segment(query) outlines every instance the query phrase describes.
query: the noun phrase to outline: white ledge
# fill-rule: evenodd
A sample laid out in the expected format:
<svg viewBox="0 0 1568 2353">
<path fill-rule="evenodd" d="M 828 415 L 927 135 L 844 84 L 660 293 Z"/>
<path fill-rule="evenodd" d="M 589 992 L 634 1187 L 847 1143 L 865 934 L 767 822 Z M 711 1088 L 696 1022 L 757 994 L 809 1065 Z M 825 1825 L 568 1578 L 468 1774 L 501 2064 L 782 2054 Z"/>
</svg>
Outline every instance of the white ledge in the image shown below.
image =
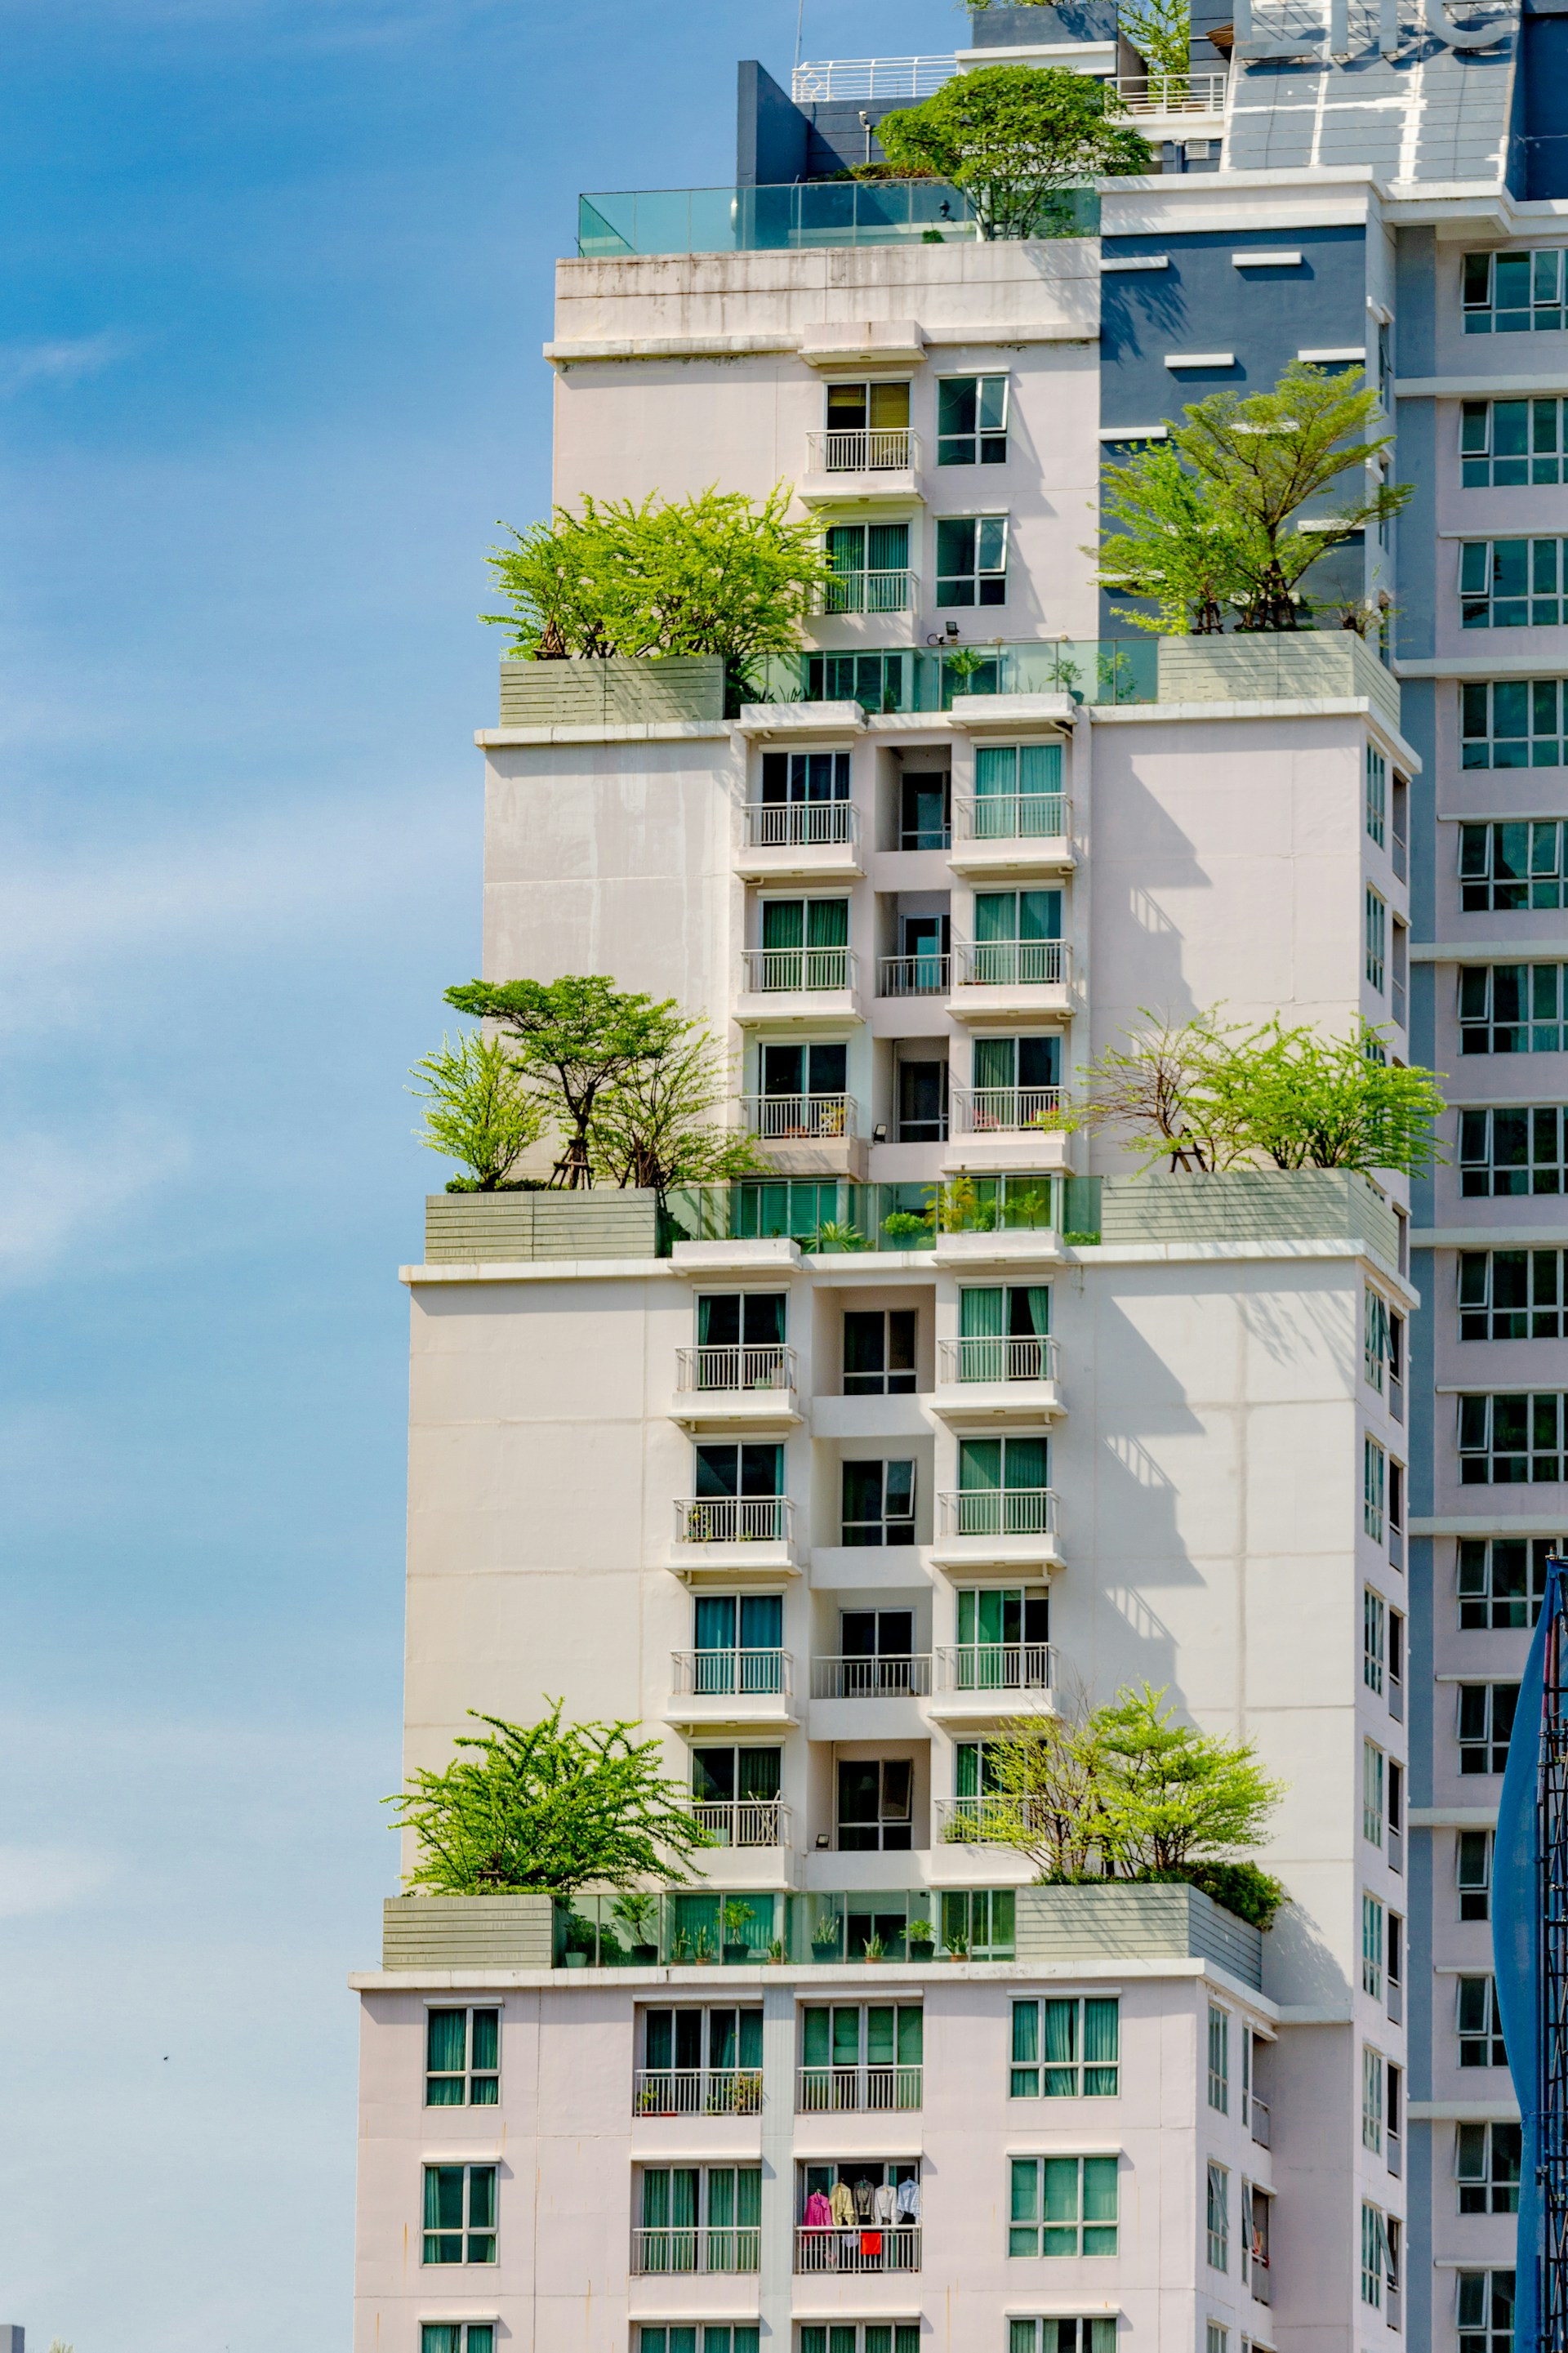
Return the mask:
<svg viewBox="0 0 1568 2353">
<path fill-rule="evenodd" d="M 1130 426 L 1099 428 L 1098 438 L 1101 443 L 1108 444 L 1136 440 L 1163 440 L 1169 438 L 1169 427 L 1163 424 L 1144 426 Z"/>
<path fill-rule="evenodd" d="M 1493 1536 L 1498 1535 L 1563 1535 L 1568 1511 L 1549 1515 L 1539 1514 L 1510 1514 L 1498 1510 L 1490 1514 L 1412 1517 L 1407 1525 L 1410 1536 L 1429 1535 Z"/>
<path fill-rule="evenodd" d="M 1364 363 L 1367 353 L 1364 345 L 1356 347 L 1320 348 L 1306 348 L 1299 350 L 1296 355 L 1298 362 L 1305 364 Z"/>
<path fill-rule="evenodd" d="M 1442 1807 L 1407 1809 L 1407 1819 L 1410 1829 L 1454 1828 L 1460 1829 L 1494 1829 L 1498 1820 L 1498 1808 L 1495 1804 L 1489 1808 Z"/>
<path fill-rule="evenodd" d="M 475 731 L 474 742 L 482 750 L 515 747 L 623 743 L 720 740 L 729 737 L 731 723 L 721 721 L 693 721 L 637 723 L 608 722 L 560 723 L 536 727 L 499 727 Z"/>
<path fill-rule="evenodd" d="M 1561 956 L 1561 941 L 1548 937 L 1494 941 L 1480 939 L 1464 942 L 1413 942 L 1408 945 L 1411 964 L 1435 964 L 1459 961 L 1499 959 L 1510 963 L 1528 961 L 1539 952 L 1546 952 L 1555 958 Z"/>
<path fill-rule="evenodd" d="M 798 334 L 744 332 L 705 336 L 640 337 L 611 339 L 559 340 L 542 344 L 543 358 L 557 365 L 593 361 L 631 361 L 707 356 L 726 357 L 753 354 L 789 353 L 800 351 L 802 339 Z"/>
<path fill-rule="evenodd" d="M 1240 269 L 1271 267 L 1300 267 L 1303 263 L 1303 253 L 1298 249 L 1278 250 L 1256 249 L 1245 251 L 1232 251 L 1231 259 L 1234 267 Z"/>
<path fill-rule="evenodd" d="M 587 1280 L 673 1278 L 678 1271 L 669 1259 L 623 1258 L 599 1261 L 537 1260 L 458 1261 L 404 1265 L 398 1269 L 398 1280 L 409 1287 L 435 1284 L 563 1280 Z"/>
<path fill-rule="evenodd" d="M 1164 270 L 1170 268 L 1169 255 L 1121 256 L 1102 253 L 1099 265 L 1101 275 L 1134 272 Z"/>
<path fill-rule="evenodd" d="M 1438 376 L 1396 380 L 1394 389 L 1396 397 L 1409 398 L 1430 397 L 1492 398 L 1560 393 L 1568 388 L 1568 365 L 1543 375 L 1481 376 Z"/>
<path fill-rule="evenodd" d="M 1175 371 L 1202 367 L 1230 367 L 1236 364 L 1235 353 L 1224 352 L 1203 353 L 1168 353 L 1163 355 L 1163 364 L 1168 370 Z"/>
<path fill-rule="evenodd" d="M 1495 2101 L 1408 2101 L 1406 2112 L 1410 2121 L 1502 2122 L 1519 2121 L 1521 2112 L 1517 2102 L 1505 2099 Z"/>
</svg>

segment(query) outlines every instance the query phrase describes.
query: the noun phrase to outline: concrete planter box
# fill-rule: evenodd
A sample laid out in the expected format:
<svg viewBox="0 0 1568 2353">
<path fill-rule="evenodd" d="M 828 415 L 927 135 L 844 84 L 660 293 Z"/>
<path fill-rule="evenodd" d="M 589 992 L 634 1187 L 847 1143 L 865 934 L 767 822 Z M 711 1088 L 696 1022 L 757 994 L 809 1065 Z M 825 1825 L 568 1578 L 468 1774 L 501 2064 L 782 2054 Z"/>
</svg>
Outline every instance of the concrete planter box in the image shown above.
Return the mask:
<svg viewBox="0 0 1568 2353">
<path fill-rule="evenodd" d="M 441 1194 L 426 1198 L 425 1263 L 503 1261 L 640 1259 L 657 1256 L 658 1241 L 658 1195 L 651 1189 L 607 1188 L 586 1191 L 526 1191 L 481 1194 Z"/>
<path fill-rule="evenodd" d="M 724 663 L 720 656 L 668 658 L 649 660 L 614 659 L 501 662 L 500 707 L 501 726 L 533 727 L 612 723 L 659 723 L 721 721 L 724 711 Z"/>
<path fill-rule="evenodd" d="M 1400 691 L 1397 682 L 1367 643 L 1352 630 L 1160 638 L 1158 649 L 1158 700 L 1162 703 L 1366 699 L 1386 724 L 1397 730 L 1400 723 Z"/>
<path fill-rule="evenodd" d="M 1394 1211 L 1386 1200 L 1360 1172 L 1329 1169 L 1237 1171 L 1214 1174 L 1151 1174 L 1141 1177 L 1105 1179 L 1101 1198 L 1101 1240 L 1107 1244 L 1248 1240 L 1345 1240 L 1359 1242 L 1392 1271 L 1398 1271 L 1398 1233 Z"/>
<path fill-rule="evenodd" d="M 1152 1958 L 1189 1957 L 1212 1961 L 1244 1984 L 1261 1990 L 1263 1932 L 1221 1908 L 1198 1888 L 1179 1884 L 1110 1883 L 1022 1887 L 1016 1893 L 1016 1948 L 1018 1964 L 1128 1957 Z"/>
<path fill-rule="evenodd" d="M 386 1970 L 441 1970 L 484 1968 L 550 1968 L 552 1958 L 552 1899 L 548 1894 L 507 1894 L 489 1896 L 436 1897 L 412 1896 L 387 1900 L 384 1906 L 383 1968 Z"/>
</svg>

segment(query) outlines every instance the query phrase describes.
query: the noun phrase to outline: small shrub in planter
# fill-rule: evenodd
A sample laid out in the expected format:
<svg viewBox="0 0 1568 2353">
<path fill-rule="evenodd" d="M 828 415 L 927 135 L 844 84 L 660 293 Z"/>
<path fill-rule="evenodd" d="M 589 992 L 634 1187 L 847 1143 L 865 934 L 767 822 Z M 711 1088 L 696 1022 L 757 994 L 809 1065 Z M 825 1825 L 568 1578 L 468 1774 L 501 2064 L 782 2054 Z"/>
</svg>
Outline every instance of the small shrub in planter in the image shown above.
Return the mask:
<svg viewBox="0 0 1568 2353">
<path fill-rule="evenodd" d="M 914 1920 L 908 1923 L 907 1940 L 910 1961 L 929 1961 L 933 1957 L 935 1942 L 931 1922 L 923 1920 Z"/>
</svg>

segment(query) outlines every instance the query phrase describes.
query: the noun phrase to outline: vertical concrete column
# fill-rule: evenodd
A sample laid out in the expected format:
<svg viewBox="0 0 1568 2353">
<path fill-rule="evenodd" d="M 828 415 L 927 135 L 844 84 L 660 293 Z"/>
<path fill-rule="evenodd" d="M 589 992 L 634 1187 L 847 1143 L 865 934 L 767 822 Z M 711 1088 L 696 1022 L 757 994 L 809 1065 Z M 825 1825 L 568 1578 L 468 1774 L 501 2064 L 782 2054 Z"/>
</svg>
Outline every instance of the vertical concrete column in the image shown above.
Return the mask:
<svg viewBox="0 0 1568 2353">
<path fill-rule="evenodd" d="M 763 2000 L 760 2290 L 761 2342 L 764 2351 L 771 2342 L 775 2353 L 787 2353 L 790 2338 L 795 2214 L 793 2154 L 794 2076 L 795 2052 L 795 1998 L 793 1981 L 785 1978 L 764 1989 Z"/>
</svg>

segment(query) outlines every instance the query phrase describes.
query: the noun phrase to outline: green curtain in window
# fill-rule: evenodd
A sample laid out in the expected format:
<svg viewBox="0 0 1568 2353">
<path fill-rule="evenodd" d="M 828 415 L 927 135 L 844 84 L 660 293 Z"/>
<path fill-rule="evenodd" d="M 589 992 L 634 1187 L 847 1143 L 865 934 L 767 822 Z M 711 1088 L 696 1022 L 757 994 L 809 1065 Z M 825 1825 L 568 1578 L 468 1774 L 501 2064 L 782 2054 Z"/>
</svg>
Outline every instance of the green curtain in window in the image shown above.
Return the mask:
<svg viewBox="0 0 1568 2353">
<path fill-rule="evenodd" d="M 476 2071 L 495 2071 L 499 2066 L 499 2010 L 479 2009 L 472 2013 L 472 2043 L 471 2064 Z M 483 2096 L 479 2087 L 476 2086 L 476 2098 Z"/>
<path fill-rule="evenodd" d="M 1003 1485 L 1009 1490 L 1043 1488 L 1046 1484 L 1047 1442 L 1043 1438 L 1017 1437 L 1005 1440 Z"/>
<path fill-rule="evenodd" d="M 1047 2223 L 1076 2223 L 1079 2214 L 1079 2159 L 1068 2158 L 1046 2158 L 1043 2163 L 1045 2219 Z"/>
<path fill-rule="evenodd" d="M 909 569 L 909 526 L 905 523 L 884 523 L 868 525 L 867 532 L 867 569 L 873 572 L 900 572 Z"/>
<path fill-rule="evenodd" d="M 421 2342 L 421 2353 L 461 2353 L 460 2338 L 461 2333 L 460 2324 L 425 2324 L 422 2328 Z"/>
<path fill-rule="evenodd" d="M 1118 2058 L 1119 2034 L 1119 2005 L 1115 2000 L 1088 2000 L 1084 2007 L 1084 2058 L 1088 2064 L 1114 2064 Z"/>
<path fill-rule="evenodd" d="M 865 568 L 865 525 L 854 524 L 832 526 L 827 531 L 827 553 L 830 570 L 836 573 L 856 572 Z"/>
<path fill-rule="evenodd" d="M 1024 1336 L 1045 1337 L 1049 1332 L 1050 1291 L 1049 1285 L 1033 1285 L 1015 1289 L 1011 1295 L 1014 1331 Z"/>
<path fill-rule="evenodd" d="M 1018 894 L 1017 936 L 1023 941 L 1056 941 L 1061 937 L 1061 892 L 1054 890 L 1024 891 Z"/>
<path fill-rule="evenodd" d="M 901 2066 L 917 2066 L 923 2063 L 923 2012 L 921 2007 L 912 2004 L 899 2007 L 897 2022 L 898 2061 Z"/>
<path fill-rule="evenodd" d="M 955 1764 L 955 1793 L 959 1799 L 972 1799 L 980 1795 L 981 1751 L 978 1743 L 962 1742 L 957 1746 Z"/>
<path fill-rule="evenodd" d="M 705 1651 L 731 1651 L 735 1645 L 736 1602 L 733 1597 L 699 1596 L 696 1602 L 695 1621 L 695 1649 Z"/>
<path fill-rule="evenodd" d="M 466 2059 L 466 2012 L 461 2010 L 427 2011 L 427 2069 L 431 2073 L 462 2072 Z M 445 2086 L 432 2086 L 432 2104 L 442 2104 L 439 2094 L 449 2088 Z M 460 2085 L 455 2087 L 458 2104 L 461 2104 L 462 2093 Z"/>
<path fill-rule="evenodd" d="M 784 951 L 798 949 L 805 944 L 805 902 L 798 900 L 765 900 L 763 903 L 763 946 L 765 951 Z"/>
<path fill-rule="evenodd" d="M 1086 2158 L 1083 2161 L 1083 2198 L 1085 2224 L 1115 2223 L 1118 2211 L 1118 2163 L 1114 2157 Z M 1086 2228 L 1085 2253 L 1114 2252 L 1114 2232 L 1110 2232 L 1110 2247 L 1091 2244 L 1089 2232 Z"/>
<path fill-rule="evenodd" d="M 708 2175 L 708 2221 L 710 2230 L 726 2230 L 732 2228 L 736 2221 L 735 2200 L 735 2171 L 728 2168 L 710 2168 Z"/>
<path fill-rule="evenodd" d="M 833 2012 L 833 2063 L 836 2066 L 853 2067 L 858 2063 L 860 2053 L 860 2014 L 858 2008 L 836 2008 Z"/>
<path fill-rule="evenodd" d="M 739 2028 L 739 2064 L 744 2070 L 761 2069 L 763 2062 L 763 2021 L 761 2010 L 743 2010 L 740 2014 Z"/>
<path fill-rule="evenodd" d="M 962 1492 L 994 1492 L 1002 1486 L 1002 1442 L 997 1440 L 963 1440 L 959 1444 L 959 1485 Z"/>
<path fill-rule="evenodd" d="M 424 2227 L 427 2231 L 461 2229 L 463 2218 L 463 2168 L 459 2166 L 429 2166 L 425 2170 Z"/>
<path fill-rule="evenodd" d="M 1026 795 L 1036 796 L 1059 793 L 1062 786 L 1062 746 L 1058 744 L 1024 745 L 1019 754 L 1019 790 Z"/>
<path fill-rule="evenodd" d="M 960 1334 L 964 1339 L 1000 1337 L 1005 1332 L 1005 1292 L 1000 1288 L 968 1287 L 962 1290 L 960 1295 Z"/>
<path fill-rule="evenodd" d="M 1012 2058 L 1015 2064 L 1034 2064 L 1038 2061 L 1038 2003 L 1033 2000 L 1016 2001 L 1013 2006 L 1013 2031 Z"/>
<path fill-rule="evenodd" d="M 973 1084 L 975 1089 L 1011 1089 L 1016 1082 L 1016 1039 L 975 1039 L 973 1049 Z"/>
<path fill-rule="evenodd" d="M 781 1786 L 781 1751 L 777 1749 L 742 1749 L 739 1751 L 738 1796 L 744 1800 L 769 1800 L 779 1797 Z"/>
<path fill-rule="evenodd" d="M 1038 2161 L 1030 2158 L 1012 2160 L 1010 2218 L 1015 2224 L 1035 2222 L 1038 2218 Z"/>
<path fill-rule="evenodd" d="M 1018 753 L 1016 747 L 981 747 L 976 754 L 975 786 L 977 797 L 983 798 L 1014 793 L 1017 785 Z M 1026 749 L 1023 755 L 1026 764 L 1031 758 L 1031 751 Z"/>
<path fill-rule="evenodd" d="M 829 2029 L 830 2012 L 825 2008 L 808 2008 L 805 2010 L 803 2024 L 803 2062 L 808 2067 L 826 2067 L 830 2063 Z"/>
<path fill-rule="evenodd" d="M 1045 2005 L 1045 2059 L 1047 2066 L 1070 2068 L 1076 2065 L 1079 2005 L 1076 2000 L 1047 2000 Z"/>
<path fill-rule="evenodd" d="M 805 902 L 805 945 L 815 948 L 833 948 L 847 946 L 848 933 L 848 901 L 841 898 L 811 899 Z"/>
<path fill-rule="evenodd" d="M 1018 935 L 1018 894 L 1015 892 L 984 892 L 976 894 L 973 905 L 975 940 L 977 944 L 991 944 L 1016 940 Z"/>
<path fill-rule="evenodd" d="M 873 2065 L 891 2065 L 895 2056 L 896 2012 L 892 2005 L 874 2005 L 868 2007 L 866 2015 L 866 2055 L 868 2063 Z"/>
<path fill-rule="evenodd" d="M 493 2353 L 494 2337 L 493 2327 L 489 2324 L 469 2324 L 467 2336 L 467 2353 Z"/>
<path fill-rule="evenodd" d="M 761 2168 L 747 2167 L 737 2169 L 736 2221 L 742 2229 L 755 2229 L 760 2223 L 760 2193 Z"/>
</svg>

